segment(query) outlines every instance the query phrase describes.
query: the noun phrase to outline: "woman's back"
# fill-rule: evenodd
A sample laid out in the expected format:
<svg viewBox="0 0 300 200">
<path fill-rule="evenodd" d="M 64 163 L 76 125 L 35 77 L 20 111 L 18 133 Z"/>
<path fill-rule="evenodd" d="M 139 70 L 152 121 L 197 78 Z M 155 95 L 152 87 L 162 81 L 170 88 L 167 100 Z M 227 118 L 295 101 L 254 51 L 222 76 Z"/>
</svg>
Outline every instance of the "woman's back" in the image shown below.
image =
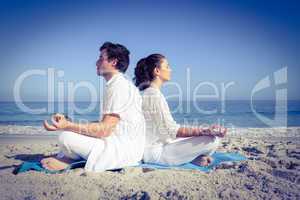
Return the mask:
<svg viewBox="0 0 300 200">
<path fill-rule="evenodd" d="M 153 87 L 149 87 L 145 89 L 142 96 L 143 98 L 142 108 L 146 123 L 146 145 L 162 145 L 168 143 L 172 140 L 176 138 L 177 131 L 181 126 L 175 122 L 170 112 L 169 107 L 163 95 L 159 89 Z"/>
</svg>

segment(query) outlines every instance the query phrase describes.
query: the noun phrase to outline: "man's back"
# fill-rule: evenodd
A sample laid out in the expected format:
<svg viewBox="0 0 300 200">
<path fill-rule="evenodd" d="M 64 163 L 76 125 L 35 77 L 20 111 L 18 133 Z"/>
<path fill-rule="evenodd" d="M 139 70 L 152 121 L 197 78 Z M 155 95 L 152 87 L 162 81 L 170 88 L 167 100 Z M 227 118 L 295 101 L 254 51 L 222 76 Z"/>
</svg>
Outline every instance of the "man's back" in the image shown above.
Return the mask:
<svg viewBox="0 0 300 200">
<path fill-rule="evenodd" d="M 95 159 L 97 162 L 89 169 L 96 171 L 102 170 L 103 167 L 107 169 L 119 168 L 125 166 L 138 164 L 137 163 L 142 159 L 145 142 L 145 122 L 141 107 L 142 105 L 142 99 L 137 88 L 133 84 L 132 82 L 126 79 L 122 73 L 118 73 L 109 80 L 106 85 L 106 89 L 104 94 L 102 114 L 116 114 L 121 118 L 116 128 L 110 136 L 102 139 L 107 143 L 105 148 L 98 151 L 94 148 L 97 155 Z M 102 150 L 102 154 L 98 152 Z M 105 167 L 103 163 L 106 163 Z"/>
</svg>

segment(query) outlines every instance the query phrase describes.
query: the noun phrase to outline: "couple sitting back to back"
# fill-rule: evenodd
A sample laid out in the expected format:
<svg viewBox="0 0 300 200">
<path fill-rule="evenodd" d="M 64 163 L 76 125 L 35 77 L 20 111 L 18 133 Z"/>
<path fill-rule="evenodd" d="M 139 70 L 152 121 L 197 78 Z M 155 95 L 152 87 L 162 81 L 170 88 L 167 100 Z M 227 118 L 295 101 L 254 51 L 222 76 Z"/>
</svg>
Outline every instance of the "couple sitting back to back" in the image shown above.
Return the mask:
<svg viewBox="0 0 300 200">
<path fill-rule="evenodd" d="M 147 57 L 140 60 L 135 69 L 135 85 L 124 76 L 129 64 L 129 51 L 125 46 L 109 42 L 105 42 L 100 48 L 100 56 L 96 63 L 97 69 L 97 75 L 102 76 L 106 81 L 106 85 L 102 102 L 102 112 L 98 122 L 92 123 L 75 123 L 68 120 L 61 114 L 56 114 L 51 117 L 51 125 L 45 119 L 44 126 L 48 131 L 62 131 L 59 136 L 58 141 L 60 147 L 60 151 L 57 155 L 45 158 L 41 160 L 43 167 L 50 170 L 60 170 L 66 168 L 71 163 L 78 160 L 86 160 L 85 170 L 99 172 L 111 169 L 116 169 L 124 167 L 137 165 L 141 161 L 169 165 L 177 165 L 189 162 L 203 166 L 209 165 L 212 161 L 211 155 L 217 149 L 221 138 L 225 136 L 226 132 L 225 128 L 215 125 L 205 129 L 198 127 L 182 127 L 174 121 L 165 98 L 160 89 L 163 84 L 171 79 L 171 69 L 166 58 L 160 54 L 152 54 Z M 141 97 L 139 90 L 143 92 Z"/>
</svg>

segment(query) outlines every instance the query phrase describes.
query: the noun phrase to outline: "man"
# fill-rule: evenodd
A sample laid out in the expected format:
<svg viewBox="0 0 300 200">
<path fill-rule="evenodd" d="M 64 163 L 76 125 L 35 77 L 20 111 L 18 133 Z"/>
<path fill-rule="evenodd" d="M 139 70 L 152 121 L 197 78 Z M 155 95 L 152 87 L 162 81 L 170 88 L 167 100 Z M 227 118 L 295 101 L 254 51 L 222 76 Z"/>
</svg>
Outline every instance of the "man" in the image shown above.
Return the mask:
<svg viewBox="0 0 300 200">
<path fill-rule="evenodd" d="M 63 131 L 59 136 L 59 142 L 61 150 L 57 156 L 43 159 L 41 162 L 44 168 L 51 170 L 60 170 L 66 168 L 73 160 L 86 159 L 87 161 L 85 168 L 88 171 L 102 171 L 110 169 L 114 169 L 137 164 L 142 158 L 145 140 L 145 122 L 141 108 L 142 100 L 138 90 L 131 81 L 127 80 L 124 76 L 129 64 L 129 52 L 123 45 L 106 42 L 101 46 L 100 50 L 101 54 L 96 64 L 97 68 L 97 74 L 104 77 L 106 81 L 106 89 L 104 93 L 103 100 L 102 118 L 96 123 L 79 124 L 68 121 L 62 114 L 57 114 L 52 117 L 52 126 L 46 121 L 44 121 L 44 126 L 47 130 L 52 131 L 62 130 Z"/>
</svg>

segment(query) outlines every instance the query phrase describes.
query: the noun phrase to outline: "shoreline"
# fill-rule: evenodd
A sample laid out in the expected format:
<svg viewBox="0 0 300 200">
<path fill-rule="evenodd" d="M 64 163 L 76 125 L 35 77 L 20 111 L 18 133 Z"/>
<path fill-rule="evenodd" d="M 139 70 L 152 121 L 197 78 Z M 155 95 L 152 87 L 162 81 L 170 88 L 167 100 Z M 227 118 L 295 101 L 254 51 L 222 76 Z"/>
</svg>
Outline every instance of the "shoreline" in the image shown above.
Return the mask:
<svg viewBox="0 0 300 200">
<path fill-rule="evenodd" d="M 47 143 L 52 142 L 56 142 L 57 140 L 58 135 L 31 135 L 9 134 L 2 134 L 4 135 L 0 135 L 0 145 L 6 144 L 10 144 L 21 143 L 21 144 L 28 143 L 42 142 Z"/>
<path fill-rule="evenodd" d="M 300 126 L 293 126 L 289 127 L 238 127 L 228 128 L 228 136 L 251 136 L 251 133 L 253 136 L 257 136 L 261 137 L 263 133 L 266 136 L 290 136 L 297 137 L 298 133 L 300 130 Z M 48 131 L 43 128 L 45 127 L 39 126 L 34 126 L 12 125 L 5 125 L 1 124 L 0 127 L 0 137 L 6 135 L 12 135 L 33 136 L 58 136 L 61 131 Z"/>
</svg>

